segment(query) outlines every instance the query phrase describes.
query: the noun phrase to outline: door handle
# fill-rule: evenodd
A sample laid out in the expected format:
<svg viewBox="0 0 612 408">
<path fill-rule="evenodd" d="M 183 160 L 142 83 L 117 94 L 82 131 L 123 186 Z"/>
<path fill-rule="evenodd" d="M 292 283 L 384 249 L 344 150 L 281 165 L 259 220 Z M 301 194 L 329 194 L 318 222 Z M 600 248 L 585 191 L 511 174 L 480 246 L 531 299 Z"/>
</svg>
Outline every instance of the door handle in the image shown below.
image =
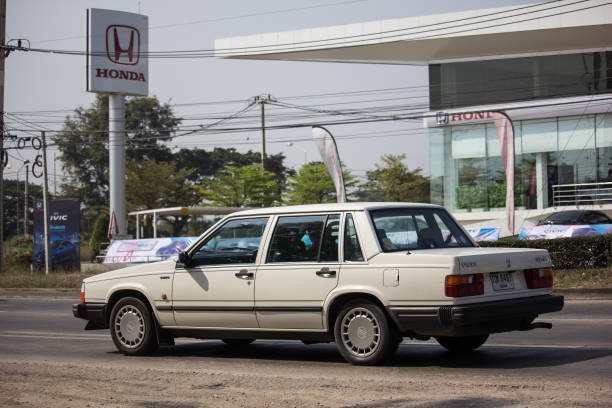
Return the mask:
<svg viewBox="0 0 612 408">
<path fill-rule="evenodd" d="M 336 272 L 335 270 L 331 270 L 327 267 L 325 267 L 316 272 L 316 275 L 319 276 L 327 278 L 331 278 L 336 276 Z"/>
<path fill-rule="evenodd" d="M 254 273 L 252 272 L 248 272 L 248 270 L 244 269 L 236 273 L 235 272 L 235 276 L 241 279 L 252 279 L 254 275 Z"/>
</svg>

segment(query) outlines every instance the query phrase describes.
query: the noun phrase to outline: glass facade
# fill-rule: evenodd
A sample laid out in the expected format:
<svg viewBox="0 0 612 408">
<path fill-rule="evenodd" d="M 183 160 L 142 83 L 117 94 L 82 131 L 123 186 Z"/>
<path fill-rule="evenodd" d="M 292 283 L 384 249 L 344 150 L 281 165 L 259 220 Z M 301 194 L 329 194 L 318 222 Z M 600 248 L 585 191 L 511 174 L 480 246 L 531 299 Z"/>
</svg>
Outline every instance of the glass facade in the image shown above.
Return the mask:
<svg viewBox="0 0 612 408">
<path fill-rule="evenodd" d="M 479 61 L 429 65 L 430 110 L 441 110 L 462 107 L 518 101 L 598 94 L 612 91 L 612 52 L 599 52 Z"/>
<path fill-rule="evenodd" d="M 553 205 L 553 188 L 557 185 L 612 182 L 612 113 L 531 120 L 514 121 L 515 137 L 515 208 L 520 209 L 546 208 Z M 504 168 L 500 155 L 500 148 L 495 124 L 491 123 L 437 128 L 430 129 L 430 154 L 431 202 L 442 205 L 454 212 L 504 209 L 506 185 Z"/>
</svg>

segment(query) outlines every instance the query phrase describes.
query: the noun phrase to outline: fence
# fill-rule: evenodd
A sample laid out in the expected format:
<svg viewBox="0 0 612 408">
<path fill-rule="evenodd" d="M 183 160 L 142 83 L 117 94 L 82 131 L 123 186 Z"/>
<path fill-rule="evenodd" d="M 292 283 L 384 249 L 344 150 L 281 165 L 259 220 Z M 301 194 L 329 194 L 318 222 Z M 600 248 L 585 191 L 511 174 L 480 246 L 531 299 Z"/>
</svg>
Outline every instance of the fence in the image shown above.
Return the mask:
<svg viewBox="0 0 612 408">
<path fill-rule="evenodd" d="M 553 206 L 584 205 L 603 204 L 612 204 L 612 182 L 602 182 L 598 183 L 566 184 L 552 186 L 553 194 Z"/>
</svg>

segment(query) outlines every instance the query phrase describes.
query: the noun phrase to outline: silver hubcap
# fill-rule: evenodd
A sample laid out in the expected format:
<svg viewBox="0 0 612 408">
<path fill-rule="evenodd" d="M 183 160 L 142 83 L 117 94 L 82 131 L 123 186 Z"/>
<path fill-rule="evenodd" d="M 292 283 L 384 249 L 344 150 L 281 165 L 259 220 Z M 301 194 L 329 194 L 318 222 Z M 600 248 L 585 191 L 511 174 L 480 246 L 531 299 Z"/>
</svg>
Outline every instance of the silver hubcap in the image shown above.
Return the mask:
<svg viewBox="0 0 612 408">
<path fill-rule="evenodd" d="M 374 315 L 368 309 L 362 308 L 354 308 L 345 314 L 342 322 L 341 333 L 343 343 L 346 349 L 356 356 L 361 357 L 367 357 L 375 352 L 380 342 L 380 328 L 379 323 Z"/>
<path fill-rule="evenodd" d="M 143 317 L 138 309 L 131 305 L 125 305 L 120 309 L 116 315 L 114 323 L 115 332 L 119 341 L 127 348 L 136 348 L 142 343 L 145 333 L 145 326 Z"/>
</svg>

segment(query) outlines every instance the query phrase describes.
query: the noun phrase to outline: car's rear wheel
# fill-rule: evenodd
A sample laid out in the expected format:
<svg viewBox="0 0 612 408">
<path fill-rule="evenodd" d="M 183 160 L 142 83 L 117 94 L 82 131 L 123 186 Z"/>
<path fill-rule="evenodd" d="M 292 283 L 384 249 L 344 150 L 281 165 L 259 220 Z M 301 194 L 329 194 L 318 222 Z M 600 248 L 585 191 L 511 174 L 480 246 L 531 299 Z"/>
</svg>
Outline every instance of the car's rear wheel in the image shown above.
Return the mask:
<svg viewBox="0 0 612 408">
<path fill-rule="evenodd" d="M 154 351 L 158 346 L 153 319 L 146 304 L 141 299 L 130 297 L 126 297 L 119 300 L 114 306 L 111 313 L 110 324 L 111 337 L 118 350 L 127 355 L 145 355 Z"/>
<path fill-rule="evenodd" d="M 399 342 L 383 310 L 377 305 L 365 300 L 355 300 L 348 303 L 341 309 L 336 318 L 334 328 L 335 341 L 339 351 L 346 361 L 357 365 L 374 365 L 384 360 L 397 350 Z"/>
<path fill-rule="evenodd" d="M 235 347 L 239 347 L 248 345 L 255 341 L 253 340 L 255 339 L 222 339 L 223 342 L 229 346 Z"/>
<path fill-rule="evenodd" d="M 449 351 L 454 352 L 465 352 L 473 350 L 481 346 L 485 343 L 488 338 L 488 333 L 483 335 L 468 336 L 454 337 L 450 337 L 442 336 L 436 337 L 437 342 Z"/>
</svg>

